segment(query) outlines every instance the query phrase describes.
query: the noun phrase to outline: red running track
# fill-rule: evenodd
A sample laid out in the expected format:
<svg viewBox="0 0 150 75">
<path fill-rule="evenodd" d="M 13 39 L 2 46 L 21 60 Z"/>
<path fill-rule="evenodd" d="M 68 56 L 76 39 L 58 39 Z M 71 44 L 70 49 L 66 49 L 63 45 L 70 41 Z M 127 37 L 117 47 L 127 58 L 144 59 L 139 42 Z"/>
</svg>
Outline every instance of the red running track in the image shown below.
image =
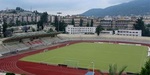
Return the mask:
<svg viewBox="0 0 150 75">
<path fill-rule="evenodd" d="M 29 62 L 20 61 L 16 64 L 20 67 L 21 67 L 21 69 L 31 73 L 34 73 L 36 75 L 85 75 L 87 71 L 88 70 L 82 70 L 70 68 L 65 67 L 61 67 L 50 65 L 37 63 L 33 63 Z"/>
</svg>

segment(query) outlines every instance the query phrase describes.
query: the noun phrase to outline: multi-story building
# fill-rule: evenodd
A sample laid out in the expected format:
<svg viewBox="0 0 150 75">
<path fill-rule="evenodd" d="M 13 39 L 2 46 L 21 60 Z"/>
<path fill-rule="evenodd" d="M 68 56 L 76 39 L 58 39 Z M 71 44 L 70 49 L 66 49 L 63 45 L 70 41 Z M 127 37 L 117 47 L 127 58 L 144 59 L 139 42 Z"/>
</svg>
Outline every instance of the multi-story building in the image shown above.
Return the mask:
<svg viewBox="0 0 150 75">
<path fill-rule="evenodd" d="M 91 21 L 93 21 L 93 27 L 98 27 L 96 26 L 101 25 L 105 30 L 114 29 L 124 29 L 131 30 L 133 29 L 133 25 L 138 18 L 142 16 L 112 16 L 114 17 L 110 16 L 100 17 L 99 18 L 93 17 L 88 17 L 76 15 L 70 16 L 63 16 L 63 17 L 59 15 L 59 20 L 62 20 L 60 21 L 64 20 L 67 25 L 73 24 L 72 23 L 72 19 L 74 19 L 75 25 L 73 26 L 78 27 L 80 26 L 80 20 L 82 20 L 83 21 L 82 26 L 82 27 L 86 27 L 88 22 L 90 27 L 91 25 Z M 25 12 L 21 12 L 16 14 L 10 13 L 6 13 L 4 12 L 0 13 L 0 19 L 1 21 L 6 20 L 7 23 L 15 23 L 16 25 L 16 21 L 25 22 L 36 22 L 40 21 L 40 17 L 41 19 L 40 15 L 27 11 Z M 55 21 L 55 16 L 57 15 L 48 15 L 48 22 L 50 23 L 54 23 Z M 143 16 L 143 20 L 145 23 L 146 24 L 150 24 L 150 16 Z M 13 10 L 11 9 L 12 10 L 7 10 L 8 12 Z"/>
<path fill-rule="evenodd" d="M 23 20 L 22 16 L 18 16 L 18 21 L 23 22 Z"/>
<path fill-rule="evenodd" d="M 100 21 L 102 21 L 100 19 L 90 19 L 89 23 L 90 23 L 91 26 L 91 21 L 93 20 L 93 27 L 98 27 L 96 26 L 100 25 Z"/>
<path fill-rule="evenodd" d="M 82 19 L 82 27 L 86 27 L 87 25 L 88 22 L 90 27 L 91 26 L 91 22 L 93 19 L 93 27 L 98 27 L 96 26 L 100 25 L 100 23 L 99 19 L 96 18 L 96 19 L 86 17 L 76 16 L 77 17 L 73 16 L 70 16 L 68 17 L 69 16 L 63 18 L 63 19 L 67 25 L 73 24 L 72 23 L 73 18 L 74 19 L 75 25 L 75 27 L 79 27 L 80 26 L 80 22 Z"/>
<path fill-rule="evenodd" d="M 94 34 L 96 29 L 96 27 L 75 27 L 72 25 L 68 25 L 66 28 L 66 32 L 70 34 Z"/>
<path fill-rule="evenodd" d="M 34 22 L 32 20 L 32 16 L 27 16 L 27 21 L 30 22 Z"/>
<path fill-rule="evenodd" d="M 128 30 L 133 29 L 133 27 L 134 21 L 130 20 L 117 20 L 113 23 L 113 27 L 117 29 L 127 29 Z"/>
<path fill-rule="evenodd" d="M 15 23 L 15 25 L 17 21 L 22 22 L 38 22 L 40 19 L 40 15 L 35 15 L 34 13 L 30 12 L 25 12 L 11 13 L 1 12 L 0 15 L 0 19 L 1 21 L 5 20 L 7 24 L 8 22 L 8 24 L 11 23 Z"/>
<path fill-rule="evenodd" d="M 135 22 L 131 20 L 100 20 L 100 24 L 105 30 L 116 29 L 127 29 L 128 30 L 133 29 L 133 25 Z"/>
<path fill-rule="evenodd" d="M 23 22 L 27 22 L 28 20 L 27 16 L 23 16 Z"/>
<path fill-rule="evenodd" d="M 76 18 L 74 19 L 75 25 L 75 27 L 79 27 L 80 22 L 80 18 Z"/>
<path fill-rule="evenodd" d="M 129 36 L 142 36 L 142 31 L 140 30 L 116 30 L 115 32 L 115 36 L 116 35 Z"/>
<path fill-rule="evenodd" d="M 150 15 L 149 16 L 145 16 L 144 15 L 143 20 L 145 24 L 150 24 Z"/>
<path fill-rule="evenodd" d="M 67 25 L 71 25 L 73 18 L 65 18 L 63 19 Z"/>
<path fill-rule="evenodd" d="M 36 22 L 36 16 L 32 16 L 32 21 L 35 22 Z"/>
<path fill-rule="evenodd" d="M 54 23 L 55 19 L 55 16 L 53 14 L 51 17 L 51 23 Z"/>
<path fill-rule="evenodd" d="M 100 24 L 105 30 L 110 29 L 114 28 L 113 27 L 112 23 L 113 25 L 113 21 L 111 20 L 100 20 Z"/>
<path fill-rule="evenodd" d="M 36 22 L 39 22 L 41 17 L 40 16 L 36 16 Z"/>
<path fill-rule="evenodd" d="M 48 15 L 48 22 L 51 22 L 51 15 Z"/>
</svg>

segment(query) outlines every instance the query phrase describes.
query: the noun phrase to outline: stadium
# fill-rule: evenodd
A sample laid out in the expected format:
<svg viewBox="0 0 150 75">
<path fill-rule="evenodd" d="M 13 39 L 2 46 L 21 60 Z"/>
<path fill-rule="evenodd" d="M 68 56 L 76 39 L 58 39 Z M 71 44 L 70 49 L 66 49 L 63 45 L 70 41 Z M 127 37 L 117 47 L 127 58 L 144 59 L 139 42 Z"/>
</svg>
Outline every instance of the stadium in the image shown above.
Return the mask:
<svg viewBox="0 0 150 75">
<path fill-rule="evenodd" d="M 94 75 L 101 75 L 101 71 L 102 73 L 103 71 L 104 75 L 108 75 L 108 73 L 109 65 L 114 64 L 115 64 L 120 68 L 123 66 L 127 66 L 127 68 L 125 71 L 124 75 L 126 75 L 129 73 L 139 73 L 142 67 L 149 57 L 150 55 L 150 39 L 146 37 L 127 36 L 109 35 L 101 35 L 99 36 L 86 34 L 88 35 L 72 34 L 48 33 L 37 32 L 35 32 L 37 33 L 31 33 L 19 35 L 12 37 L 6 38 L 1 40 L 0 49 L 0 66 L 0 71 L 6 73 L 6 72 L 10 72 L 18 74 L 33 75 Z"/>
</svg>

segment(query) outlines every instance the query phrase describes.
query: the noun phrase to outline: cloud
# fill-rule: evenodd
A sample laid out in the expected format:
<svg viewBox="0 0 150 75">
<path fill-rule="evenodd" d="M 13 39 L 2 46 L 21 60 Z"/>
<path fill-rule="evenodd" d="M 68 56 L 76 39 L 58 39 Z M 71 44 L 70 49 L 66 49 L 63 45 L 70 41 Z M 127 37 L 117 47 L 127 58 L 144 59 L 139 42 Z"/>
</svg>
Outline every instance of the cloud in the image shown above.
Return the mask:
<svg viewBox="0 0 150 75">
<path fill-rule="evenodd" d="M 94 8 L 106 8 L 106 7 L 121 3 L 129 1 L 132 1 L 130 0 L 0 0 L 0 5 L 1 5 L 0 9 L 11 8 L 13 8 L 18 7 L 18 6 L 28 10 L 31 8 L 34 10 L 43 11 L 47 11 L 52 13 L 56 12 L 55 13 L 59 11 L 61 11 L 65 13 L 70 13 L 70 14 L 74 13 L 79 14 L 77 13 L 81 13 L 89 9 Z"/>
</svg>

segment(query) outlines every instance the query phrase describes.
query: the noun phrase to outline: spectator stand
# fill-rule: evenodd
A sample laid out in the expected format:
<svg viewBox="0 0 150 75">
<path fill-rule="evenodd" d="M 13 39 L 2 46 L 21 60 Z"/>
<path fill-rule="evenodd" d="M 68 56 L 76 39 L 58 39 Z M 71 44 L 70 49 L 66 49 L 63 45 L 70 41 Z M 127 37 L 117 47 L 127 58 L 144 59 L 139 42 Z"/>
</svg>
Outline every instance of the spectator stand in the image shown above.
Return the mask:
<svg viewBox="0 0 150 75">
<path fill-rule="evenodd" d="M 45 45 L 45 42 L 40 38 L 48 37 L 53 39 L 48 39 L 51 41 L 55 41 L 53 42 L 57 41 L 58 43 L 59 39 L 58 38 L 54 38 L 60 33 L 55 32 L 51 33 L 41 32 L 37 32 L 33 33 L 26 33 L 25 35 L 25 33 L 21 35 L 17 35 L 10 37 L 6 38 L 3 40 L 2 41 L 3 47 L 1 44 L 0 49 L 0 54 L 5 53 L 14 52 L 12 53 L 24 50 L 26 50 L 36 47 Z M 44 41 L 48 41 L 48 42 L 50 41 L 46 40 Z"/>
</svg>

